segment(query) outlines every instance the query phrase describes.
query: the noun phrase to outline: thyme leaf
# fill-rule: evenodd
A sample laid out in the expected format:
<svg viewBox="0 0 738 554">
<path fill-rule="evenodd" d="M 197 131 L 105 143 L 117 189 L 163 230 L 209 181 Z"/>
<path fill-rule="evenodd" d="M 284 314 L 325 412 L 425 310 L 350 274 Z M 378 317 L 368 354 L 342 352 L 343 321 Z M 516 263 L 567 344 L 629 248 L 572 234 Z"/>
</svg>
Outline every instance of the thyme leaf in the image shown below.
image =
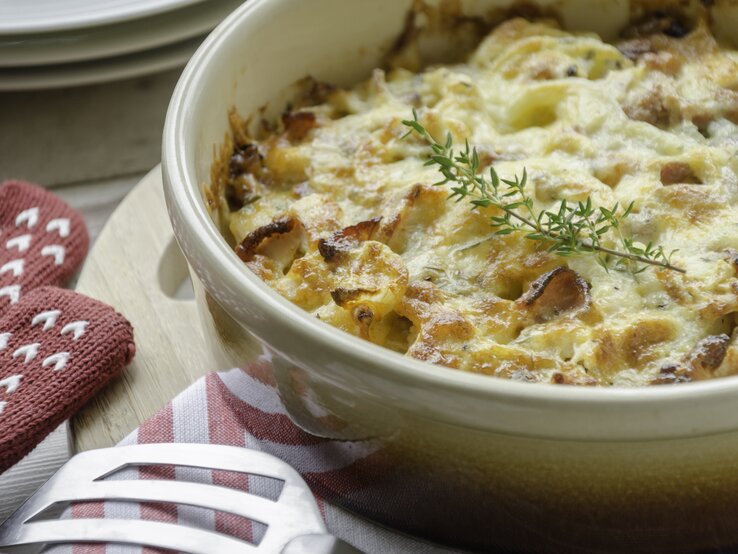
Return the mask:
<svg viewBox="0 0 738 554">
<path fill-rule="evenodd" d="M 683 273 L 687 271 L 672 264 L 671 259 L 676 250 L 666 253 L 663 248 L 652 243 L 643 244 L 621 234 L 622 224 L 633 211 L 633 201 L 625 207 L 616 202 L 612 207 L 594 206 L 590 197 L 583 201 L 561 200 L 556 209 L 536 211 L 532 197 L 527 194 L 528 173 L 524 167 L 520 178 L 517 174 L 511 179 L 502 179 L 491 165 L 486 176 L 481 170 L 481 162 L 476 148 L 472 148 L 466 140 L 463 148 L 455 151 L 452 136 L 448 133 L 443 143 L 437 141 L 419 121 L 417 112 L 413 109 L 413 119 L 401 121 L 409 129 L 403 138 L 415 133 L 425 140 L 431 148 L 425 166 L 436 166 L 443 179 L 433 184 L 437 186 L 449 185 L 449 198 L 457 202 L 468 201 L 474 209 L 497 207 L 500 213 L 489 218 L 497 236 L 523 232 L 525 239 L 542 242 L 550 253 L 564 257 L 590 253 L 595 255 L 599 264 L 606 270 L 614 269 L 628 271 L 634 275 L 643 272 L 651 265 Z M 610 238 L 619 246 L 610 249 L 602 244 L 605 238 Z"/>
</svg>

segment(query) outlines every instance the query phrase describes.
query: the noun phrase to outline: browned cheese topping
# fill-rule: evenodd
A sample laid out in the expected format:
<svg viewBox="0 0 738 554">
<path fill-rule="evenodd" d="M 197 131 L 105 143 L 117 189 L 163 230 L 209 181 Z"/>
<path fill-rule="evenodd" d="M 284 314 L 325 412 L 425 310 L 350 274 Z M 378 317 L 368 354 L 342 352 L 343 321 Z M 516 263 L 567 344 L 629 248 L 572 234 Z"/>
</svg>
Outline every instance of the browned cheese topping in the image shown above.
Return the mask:
<svg viewBox="0 0 738 554">
<path fill-rule="evenodd" d="M 493 30 L 464 63 L 430 67 L 417 73 L 404 69 L 376 70 L 370 79 L 351 89 L 339 89 L 306 78 L 303 94 L 279 120 L 253 131 L 232 112 L 233 133 L 213 168 L 209 202 L 227 213 L 227 227 L 236 252 L 248 268 L 286 298 L 329 325 L 406 355 L 458 370 L 532 382 L 625 386 L 688 382 L 738 373 L 738 346 L 734 331 L 738 306 L 738 54 L 716 42 L 705 23 L 690 25 L 670 17 L 655 17 L 626 31 L 618 44 L 605 43 L 593 34 L 569 34 L 552 23 L 511 19 Z M 561 200 L 592 200 L 596 206 L 635 205 L 622 231 L 639 242 L 660 244 L 687 273 L 651 268 L 637 275 L 602 268 L 593 256 L 560 257 L 547 252 L 545 243 L 525 239 L 521 233 L 495 237 L 488 218 L 501 213 L 494 207 L 472 210 L 467 202 L 451 203 L 434 167 L 423 166 L 429 149 L 417 135 L 402 139 L 414 107 L 424 127 L 438 139 L 450 131 L 456 144 L 476 144 L 483 164 L 507 178 L 526 169 L 536 210 L 554 210 Z"/>
</svg>

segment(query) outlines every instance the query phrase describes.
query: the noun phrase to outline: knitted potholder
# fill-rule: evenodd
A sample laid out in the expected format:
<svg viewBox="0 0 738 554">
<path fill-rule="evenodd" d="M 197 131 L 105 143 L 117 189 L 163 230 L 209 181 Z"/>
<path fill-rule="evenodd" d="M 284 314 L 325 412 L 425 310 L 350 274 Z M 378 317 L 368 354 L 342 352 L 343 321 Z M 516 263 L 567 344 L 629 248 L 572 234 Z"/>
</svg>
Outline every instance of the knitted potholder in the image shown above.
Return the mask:
<svg viewBox="0 0 738 554">
<path fill-rule="evenodd" d="M 25 294 L 40 286 L 49 285 L 63 286 L 74 274 L 84 259 L 88 248 L 89 240 L 86 228 L 81 216 L 60 199 L 44 189 L 26 182 L 18 181 L 8 181 L 0 185 L 0 316 Z"/>
<path fill-rule="evenodd" d="M 53 287 L 41 287 L 27 294 L 0 317 L 0 473 L 14 464 L 29 452 L 50 432 L 72 415 L 126 365 L 134 355 L 133 329 L 128 321 L 107 305 L 74 292 Z"/>
</svg>

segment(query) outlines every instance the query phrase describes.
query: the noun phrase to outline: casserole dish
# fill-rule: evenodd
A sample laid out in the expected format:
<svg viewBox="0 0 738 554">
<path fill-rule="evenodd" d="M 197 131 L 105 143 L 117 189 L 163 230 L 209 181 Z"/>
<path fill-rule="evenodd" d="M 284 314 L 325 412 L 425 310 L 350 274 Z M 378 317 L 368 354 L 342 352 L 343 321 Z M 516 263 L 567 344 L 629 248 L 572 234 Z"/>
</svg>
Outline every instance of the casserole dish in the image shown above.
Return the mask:
<svg viewBox="0 0 738 554">
<path fill-rule="evenodd" d="M 350 498 L 333 499 L 383 523 L 442 542 L 479 550 L 501 547 L 533 551 L 689 551 L 738 542 L 738 380 L 731 378 L 676 386 L 636 389 L 605 389 L 522 383 L 453 371 L 408 358 L 363 341 L 322 323 L 282 298 L 245 267 L 222 236 L 203 197 L 215 151 L 228 131 L 228 108 L 251 115 L 266 105 L 265 118 L 279 113 L 289 99 L 291 85 L 307 75 L 344 86 L 365 78 L 402 33 L 411 2 L 343 0 L 251 0 L 229 17 L 200 48 L 182 75 L 171 102 L 164 133 L 163 166 L 166 197 L 175 234 L 192 270 L 207 343 L 225 366 L 239 365 L 254 356 L 253 336 L 268 350 L 284 405 L 297 425 L 319 437 L 379 441 L 388 472 L 385 479 L 368 484 L 378 501 L 369 505 L 352 503 Z M 615 0 L 593 3 L 566 1 L 541 3 L 542 11 L 556 15 L 568 29 L 593 31 L 612 39 L 644 5 Z M 506 2 L 481 1 L 424 6 L 429 21 L 439 14 L 498 18 Z M 718 37 L 730 30 L 738 12 L 729 2 L 717 2 L 710 8 Z M 421 44 L 432 57 L 454 46 L 453 33 L 445 29 Z M 699 3 L 678 6 L 680 10 L 702 9 Z M 652 2 L 645 8 L 665 7 Z"/>
</svg>

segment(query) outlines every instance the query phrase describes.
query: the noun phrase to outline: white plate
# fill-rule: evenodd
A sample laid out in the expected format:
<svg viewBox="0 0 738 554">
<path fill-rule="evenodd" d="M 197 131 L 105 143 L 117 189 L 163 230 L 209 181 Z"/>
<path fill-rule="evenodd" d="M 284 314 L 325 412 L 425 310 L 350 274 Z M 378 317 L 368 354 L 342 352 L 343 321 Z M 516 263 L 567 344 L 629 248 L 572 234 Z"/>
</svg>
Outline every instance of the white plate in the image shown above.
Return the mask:
<svg viewBox="0 0 738 554">
<path fill-rule="evenodd" d="M 111 58 L 62 65 L 14 68 L 0 68 L 0 92 L 5 91 L 33 90 L 65 87 L 105 82 L 145 75 L 184 66 L 206 36 L 202 35 L 196 38 L 144 52 Z"/>
<path fill-rule="evenodd" d="M 0 35 L 0 67 L 16 67 L 75 62 L 114 56 L 142 51 L 183 40 L 210 31 L 229 13 L 241 4 L 242 0 L 211 0 L 181 9 L 138 20 L 87 29 L 37 35 Z"/>
<path fill-rule="evenodd" d="M 122 22 L 176 9 L 203 0 L 0 0 L 0 34 L 18 34 L 59 31 Z"/>
</svg>

